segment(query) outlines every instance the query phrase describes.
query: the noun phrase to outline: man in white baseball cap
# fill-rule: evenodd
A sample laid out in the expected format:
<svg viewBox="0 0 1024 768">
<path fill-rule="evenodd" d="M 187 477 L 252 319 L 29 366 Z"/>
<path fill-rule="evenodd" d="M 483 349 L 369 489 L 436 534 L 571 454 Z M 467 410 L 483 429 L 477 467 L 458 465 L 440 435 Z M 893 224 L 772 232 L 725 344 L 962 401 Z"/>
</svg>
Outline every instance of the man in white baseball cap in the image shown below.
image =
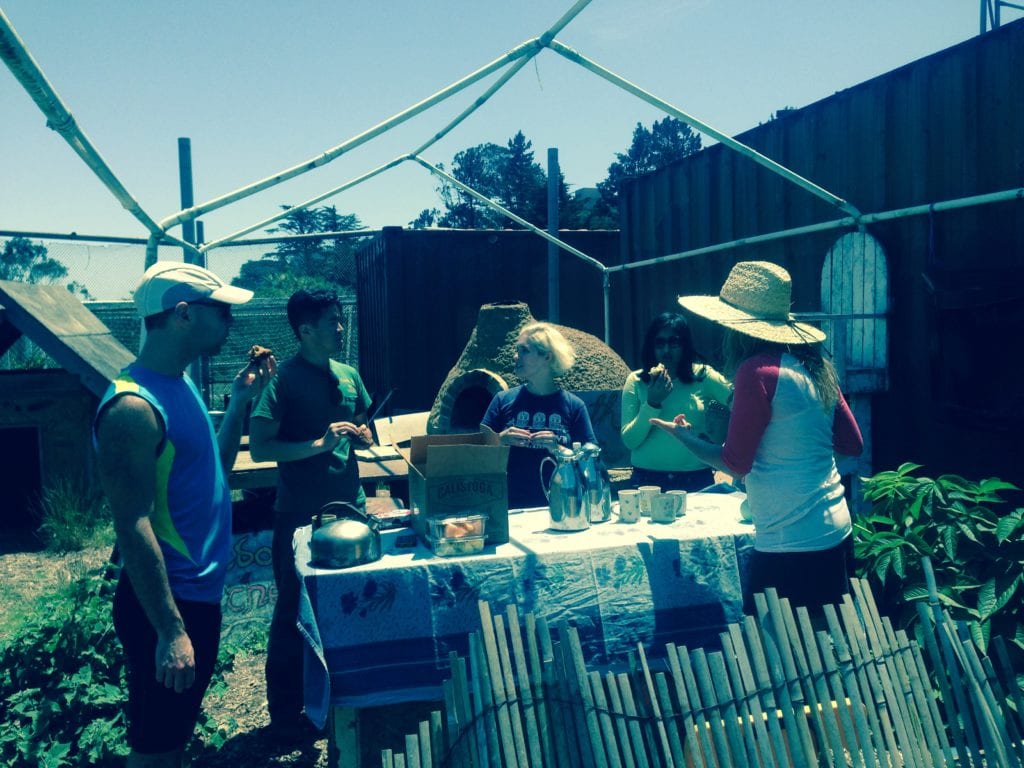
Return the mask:
<svg viewBox="0 0 1024 768">
<path fill-rule="evenodd" d="M 202 267 L 180 262 L 158 262 L 145 271 L 134 296 L 134 301 L 141 317 L 145 318 L 174 308 L 178 302 L 212 301 L 227 304 L 243 304 L 253 297 L 253 291 L 226 284 L 215 274 Z"/>
<path fill-rule="evenodd" d="M 153 766 L 180 768 L 218 653 L 221 623 L 220 605 L 231 548 L 231 499 L 226 477 L 236 458 L 246 405 L 259 394 L 273 375 L 277 363 L 272 356 L 249 364 L 237 374 L 219 432 L 215 435 L 206 407 L 185 370 L 200 355 L 217 354 L 227 337 L 232 323 L 231 306 L 249 301 L 253 292 L 229 285 L 205 268 L 177 262 L 160 262 L 146 270 L 133 298 L 148 331 L 138 358 L 118 375 L 100 402 L 94 426 L 100 478 L 109 501 L 123 567 L 113 603 L 114 624 L 127 659 L 129 768 Z"/>
</svg>

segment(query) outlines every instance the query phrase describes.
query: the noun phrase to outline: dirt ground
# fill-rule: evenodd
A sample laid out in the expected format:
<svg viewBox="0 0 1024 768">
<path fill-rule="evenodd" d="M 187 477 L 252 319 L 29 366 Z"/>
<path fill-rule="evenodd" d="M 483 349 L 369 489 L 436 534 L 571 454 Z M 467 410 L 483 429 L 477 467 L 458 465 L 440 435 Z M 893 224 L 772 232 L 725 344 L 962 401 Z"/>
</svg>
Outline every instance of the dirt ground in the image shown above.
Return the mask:
<svg viewBox="0 0 1024 768">
<path fill-rule="evenodd" d="M 226 675 L 224 692 L 208 694 L 204 705 L 216 722 L 226 728 L 229 737 L 221 749 L 215 752 L 208 750 L 193 763 L 194 768 L 237 768 L 241 766 L 304 768 L 325 768 L 328 764 L 327 738 L 323 737 L 299 747 L 285 748 L 275 745 L 266 732 L 269 721 L 266 705 L 263 668 L 266 656 L 260 652 L 243 652 L 236 656 L 233 670 Z M 108 549 L 97 549 L 66 555 L 58 555 L 34 550 L 31 540 L 6 535 L 0 545 L 0 627 L 5 627 L 17 612 L 43 594 L 102 565 L 110 553 Z M 414 731 L 419 720 L 429 716 L 429 705 L 366 709 L 361 716 L 363 765 L 380 765 L 380 749 L 404 747 L 404 733 Z"/>
</svg>

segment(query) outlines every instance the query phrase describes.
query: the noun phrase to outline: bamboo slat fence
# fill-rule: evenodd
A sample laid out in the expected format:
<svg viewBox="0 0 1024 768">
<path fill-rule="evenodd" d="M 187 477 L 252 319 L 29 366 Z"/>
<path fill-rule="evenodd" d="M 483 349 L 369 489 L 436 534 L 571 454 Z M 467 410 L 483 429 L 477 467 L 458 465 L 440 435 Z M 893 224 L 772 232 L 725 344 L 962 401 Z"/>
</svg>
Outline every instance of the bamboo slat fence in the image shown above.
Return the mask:
<svg viewBox="0 0 1024 768">
<path fill-rule="evenodd" d="M 514 605 L 494 616 L 488 603 L 480 602 L 481 630 L 471 635 L 468 658 L 451 654 L 451 677 L 444 685 L 444 706 L 405 738 L 405 750 L 382 750 L 382 768 L 479 768 L 556 766 L 560 768 L 748 768 L 966 766 L 1024 766 L 1024 705 L 1005 643 L 999 637 L 990 644 L 990 655 L 980 655 L 964 627 L 956 625 L 936 601 L 920 604 L 920 643 L 880 614 L 866 582 L 854 579 L 851 594 L 813 619 L 805 608 L 794 609 L 771 589 L 756 597 L 756 612 L 721 633 L 721 651 L 666 645 L 664 660 L 649 660 L 641 644 L 621 671 L 587 670 L 576 629 L 562 622 L 554 634 L 543 619 L 527 613 L 522 621 Z"/>
</svg>

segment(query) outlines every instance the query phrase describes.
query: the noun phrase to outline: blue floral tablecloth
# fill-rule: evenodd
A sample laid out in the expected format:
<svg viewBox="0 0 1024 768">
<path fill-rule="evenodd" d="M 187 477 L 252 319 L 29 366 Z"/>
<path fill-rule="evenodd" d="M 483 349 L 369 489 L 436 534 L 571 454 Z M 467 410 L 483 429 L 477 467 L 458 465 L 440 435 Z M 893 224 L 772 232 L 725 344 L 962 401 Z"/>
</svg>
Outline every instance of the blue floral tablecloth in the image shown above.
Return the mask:
<svg viewBox="0 0 1024 768">
<path fill-rule="evenodd" d="M 577 533 L 548 531 L 548 510 L 510 513 L 510 542 L 469 557 L 437 558 L 406 529 L 382 532 L 383 558 L 373 564 L 341 570 L 316 569 L 310 565 L 310 527 L 298 529 L 294 541 L 296 565 L 303 587 L 299 627 L 307 641 L 304 692 L 307 713 L 318 726 L 324 724 L 330 706 L 368 707 L 412 701 L 440 700 L 440 685 L 448 673 L 448 652 L 468 653 L 468 633 L 479 629 L 478 600 L 488 600 L 495 614 L 514 602 L 521 612 L 545 617 L 553 629 L 564 618 L 578 628 L 588 666 L 594 668 L 619 662 L 641 641 L 657 656 L 667 641 L 692 647 L 716 643 L 718 632 L 741 616 L 741 564 L 753 544 L 752 525 L 741 522 L 739 508 L 744 494 L 689 494 L 686 515 L 671 524 L 608 522 Z"/>
</svg>

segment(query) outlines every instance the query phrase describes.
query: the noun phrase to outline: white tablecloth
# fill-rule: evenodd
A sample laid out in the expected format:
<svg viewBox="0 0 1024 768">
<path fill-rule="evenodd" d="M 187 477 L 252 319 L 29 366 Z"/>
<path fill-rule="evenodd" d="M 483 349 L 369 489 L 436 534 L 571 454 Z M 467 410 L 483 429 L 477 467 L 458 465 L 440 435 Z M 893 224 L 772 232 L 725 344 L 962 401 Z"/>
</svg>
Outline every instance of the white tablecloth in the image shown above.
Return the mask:
<svg viewBox="0 0 1024 768">
<path fill-rule="evenodd" d="M 741 562 L 752 545 L 752 526 L 741 521 L 739 509 L 743 494 L 689 494 L 686 515 L 670 524 L 607 522 L 579 532 L 548 531 L 548 510 L 510 513 L 510 542 L 471 556 L 437 558 L 405 528 L 382 533 L 384 557 L 375 563 L 342 570 L 317 569 L 310 565 L 309 527 L 298 530 L 294 542 L 297 568 L 304 588 L 299 626 L 308 641 L 305 686 L 306 711 L 315 722 L 322 723 L 330 705 L 361 707 L 440 698 L 440 684 L 447 674 L 449 650 L 466 655 L 468 633 L 479 628 L 478 600 L 488 600 L 495 613 L 514 602 L 521 612 L 543 616 L 552 627 L 565 618 L 579 629 L 587 664 L 601 666 L 619 661 L 641 641 L 657 656 L 666 642 L 692 646 L 715 644 L 718 632 L 741 616 Z"/>
</svg>

